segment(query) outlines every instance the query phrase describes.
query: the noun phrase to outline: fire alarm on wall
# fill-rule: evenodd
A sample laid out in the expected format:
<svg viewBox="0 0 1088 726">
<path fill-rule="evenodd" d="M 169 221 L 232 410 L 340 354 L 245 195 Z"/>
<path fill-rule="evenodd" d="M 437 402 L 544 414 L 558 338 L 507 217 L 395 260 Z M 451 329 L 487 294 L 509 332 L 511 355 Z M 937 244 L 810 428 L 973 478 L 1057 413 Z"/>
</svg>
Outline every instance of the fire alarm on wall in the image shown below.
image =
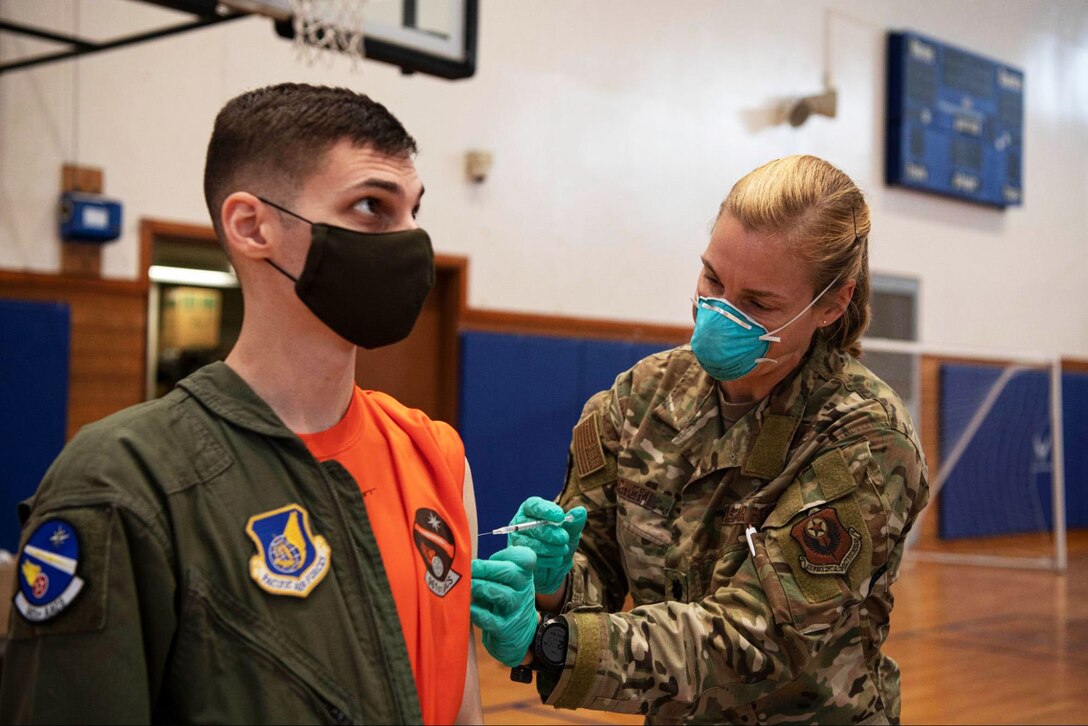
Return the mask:
<svg viewBox="0 0 1088 726">
<path fill-rule="evenodd" d="M 60 236 L 65 241 L 97 243 L 102 244 L 116 239 L 121 235 L 122 209 L 121 203 L 97 195 L 78 192 L 63 192 L 60 199 L 59 214 Z"/>
</svg>

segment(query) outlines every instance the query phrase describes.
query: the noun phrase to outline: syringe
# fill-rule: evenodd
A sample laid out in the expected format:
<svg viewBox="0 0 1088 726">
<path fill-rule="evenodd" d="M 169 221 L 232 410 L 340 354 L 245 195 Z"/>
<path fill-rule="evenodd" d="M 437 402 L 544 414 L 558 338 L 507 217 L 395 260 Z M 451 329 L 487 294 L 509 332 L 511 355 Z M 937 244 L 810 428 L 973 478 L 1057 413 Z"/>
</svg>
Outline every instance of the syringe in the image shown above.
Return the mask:
<svg viewBox="0 0 1088 726">
<path fill-rule="evenodd" d="M 512 533 L 534 528 L 545 525 L 557 525 L 563 522 L 569 522 L 573 521 L 573 514 L 568 513 L 560 523 L 554 522 L 547 520 L 532 520 L 513 525 L 504 526 L 483 534 L 499 535 Z"/>
</svg>

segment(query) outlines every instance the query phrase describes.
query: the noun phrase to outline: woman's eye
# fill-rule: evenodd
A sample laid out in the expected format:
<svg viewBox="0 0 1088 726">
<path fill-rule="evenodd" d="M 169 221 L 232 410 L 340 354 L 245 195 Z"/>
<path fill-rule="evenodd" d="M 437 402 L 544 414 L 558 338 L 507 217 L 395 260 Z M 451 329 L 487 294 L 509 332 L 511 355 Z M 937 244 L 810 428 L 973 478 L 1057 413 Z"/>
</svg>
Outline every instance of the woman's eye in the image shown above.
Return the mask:
<svg viewBox="0 0 1088 726">
<path fill-rule="evenodd" d="M 721 286 L 719 280 L 711 274 L 704 269 L 704 277 L 710 285 L 717 287 Z"/>
</svg>

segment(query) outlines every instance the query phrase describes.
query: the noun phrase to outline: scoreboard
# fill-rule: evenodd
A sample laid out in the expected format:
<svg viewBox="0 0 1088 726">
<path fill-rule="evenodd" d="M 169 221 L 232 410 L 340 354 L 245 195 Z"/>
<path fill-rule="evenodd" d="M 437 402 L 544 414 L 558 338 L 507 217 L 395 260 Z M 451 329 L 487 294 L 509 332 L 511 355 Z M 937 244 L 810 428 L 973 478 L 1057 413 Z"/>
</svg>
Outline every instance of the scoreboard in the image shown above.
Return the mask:
<svg viewBox="0 0 1088 726">
<path fill-rule="evenodd" d="M 886 183 L 999 207 L 1019 206 L 1023 199 L 1022 165 L 1024 74 L 1020 70 L 911 32 L 889 33 L 886 156 Z"/>
</svg>

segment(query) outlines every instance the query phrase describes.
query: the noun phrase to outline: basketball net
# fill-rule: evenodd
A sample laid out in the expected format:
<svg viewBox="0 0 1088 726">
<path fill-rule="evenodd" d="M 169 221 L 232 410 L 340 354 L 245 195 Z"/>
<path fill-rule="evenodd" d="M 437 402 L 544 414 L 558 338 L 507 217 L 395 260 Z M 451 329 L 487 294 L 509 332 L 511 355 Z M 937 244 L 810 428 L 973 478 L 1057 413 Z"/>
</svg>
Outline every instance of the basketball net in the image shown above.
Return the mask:
<svg viewBox="0 0 1088 726">
<path fill-rule="evenodd" d="M 290 0 L 293 15 L 294 45 L 297 55 L 308 65 L 313 65 L 319 57 L 332 58 L 331 52 L 345 54 L 352 58 L 353 68 L 357 67 L 360 59 L 364 57 L 364 35 L 363 24 L 366 0 Z"/>
</svg>

